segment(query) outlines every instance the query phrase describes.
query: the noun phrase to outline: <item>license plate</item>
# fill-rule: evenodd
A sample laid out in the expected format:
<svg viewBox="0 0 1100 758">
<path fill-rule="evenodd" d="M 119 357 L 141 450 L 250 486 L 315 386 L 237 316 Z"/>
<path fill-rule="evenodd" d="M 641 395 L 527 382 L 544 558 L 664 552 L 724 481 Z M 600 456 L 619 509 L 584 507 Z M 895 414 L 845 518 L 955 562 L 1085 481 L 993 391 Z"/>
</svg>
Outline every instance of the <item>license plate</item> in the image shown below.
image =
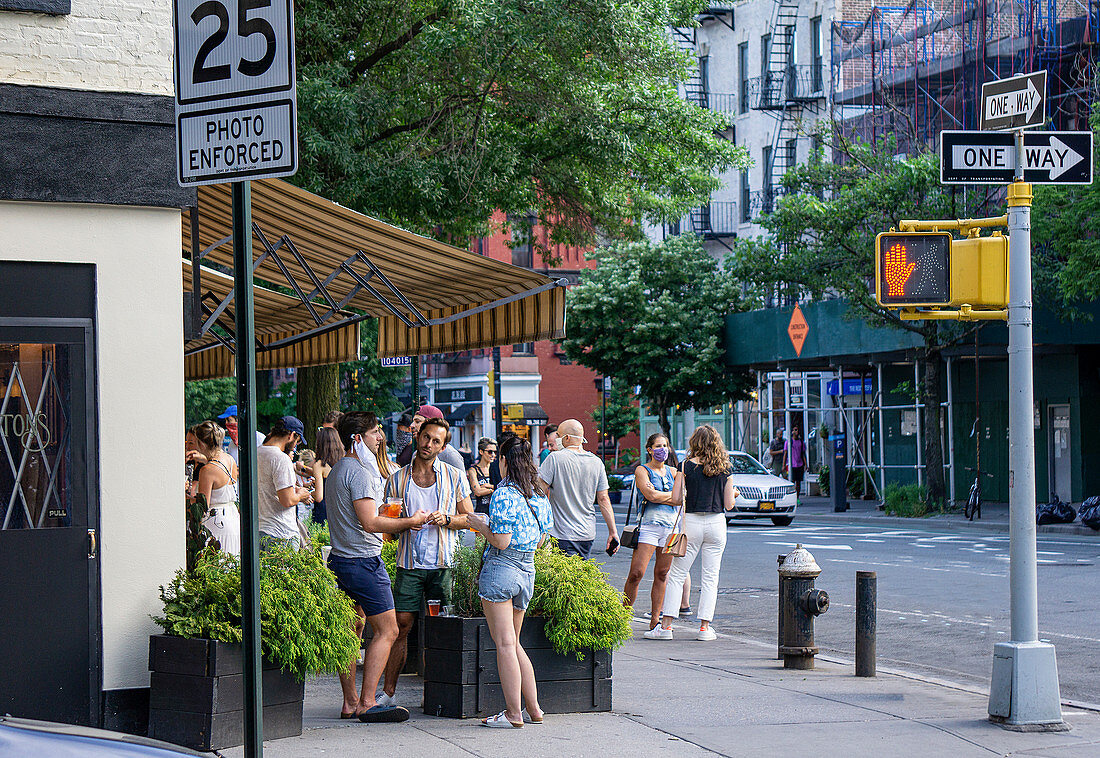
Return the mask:
<svg viewBox="0 0 1100 758">
<path fill-rule="evenodd" d="M 758 502 L 758 510 L 763 511 L 775 511 L 775 501 L 766 501 L 762 500 Z"/>
</svg>

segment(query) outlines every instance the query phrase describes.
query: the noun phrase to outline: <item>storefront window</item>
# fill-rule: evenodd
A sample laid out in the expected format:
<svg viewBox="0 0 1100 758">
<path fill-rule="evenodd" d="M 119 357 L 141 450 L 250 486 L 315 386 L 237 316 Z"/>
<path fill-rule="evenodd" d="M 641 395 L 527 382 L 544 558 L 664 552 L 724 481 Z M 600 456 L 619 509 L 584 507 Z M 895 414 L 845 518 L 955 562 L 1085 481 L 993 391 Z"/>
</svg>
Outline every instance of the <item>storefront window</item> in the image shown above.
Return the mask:
<svg viewBox="0 0 1100 758">
<path fill-rule="evenodd" d="M 0 492 L 0 529 L 27 529 L 71 526 L 72 522 L 70 478 L 72 471 L 70 428 L 71 396 L 70 364 L 73 359 L 75 346 L 60 344 L 25 343 L 0 343 Z"/>
</svg>

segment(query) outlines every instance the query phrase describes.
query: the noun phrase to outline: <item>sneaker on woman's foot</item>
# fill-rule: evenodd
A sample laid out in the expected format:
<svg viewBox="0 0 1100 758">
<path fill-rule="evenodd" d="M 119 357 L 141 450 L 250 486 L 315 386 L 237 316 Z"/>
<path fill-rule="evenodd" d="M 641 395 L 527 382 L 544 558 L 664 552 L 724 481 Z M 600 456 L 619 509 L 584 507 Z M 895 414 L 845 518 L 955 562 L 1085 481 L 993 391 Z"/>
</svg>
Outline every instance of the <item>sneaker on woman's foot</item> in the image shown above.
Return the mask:
<svg viewBox="0 0 1100 758">
<path fill-rule="evenodd" d="M 661 625 L 657 625 L 643 634 L 644 639 L 657 640 L 673 640 L 673 633 L 671 628 L 667 629 L 663 628 Z"/>
<path fill-rule="evenodd" d="M 717 636 L 713 629 L 708 626 L 707 628 L 701 628 L 698 633 L 697 640 L 702 641 L 711 641 L 716 640 Z"/>
</svg>

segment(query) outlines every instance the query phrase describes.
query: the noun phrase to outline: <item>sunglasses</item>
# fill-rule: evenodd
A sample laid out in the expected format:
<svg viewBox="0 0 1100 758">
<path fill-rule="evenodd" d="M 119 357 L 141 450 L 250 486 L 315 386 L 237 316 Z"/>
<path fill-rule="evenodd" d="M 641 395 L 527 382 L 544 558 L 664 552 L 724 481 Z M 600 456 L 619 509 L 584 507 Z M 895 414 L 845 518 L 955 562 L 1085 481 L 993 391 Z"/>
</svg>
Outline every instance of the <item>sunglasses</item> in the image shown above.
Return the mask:
<svg viewBox="0 0 1100 758">
<path fill-rule="evenodd" d="M 485 452 L 489 454 L 495 455 L 497 454 L 497 450 L 495 449 L 486 449 Z"/>
</svg>

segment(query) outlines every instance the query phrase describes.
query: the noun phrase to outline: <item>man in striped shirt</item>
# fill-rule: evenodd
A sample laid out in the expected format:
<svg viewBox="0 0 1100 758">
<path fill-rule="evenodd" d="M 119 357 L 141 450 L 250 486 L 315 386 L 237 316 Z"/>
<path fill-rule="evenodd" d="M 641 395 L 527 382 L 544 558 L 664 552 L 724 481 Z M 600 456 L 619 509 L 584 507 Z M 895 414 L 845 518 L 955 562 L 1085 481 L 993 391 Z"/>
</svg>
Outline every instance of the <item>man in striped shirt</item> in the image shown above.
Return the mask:
<svg viewBox="0 0 1100 758">
<path fill-rule="evenodd" d="M 421 612 L 427 600 L 437 600 L 442 604 L 449 604 L 451 584 L 450 569 L 461 529 L 468 528 L 467 515 L 473 512 L 468 479 L 463 471 L 439 459 L 439 455 L 451 439 L 449 424 L 443 418 L 428 418 L 422 424 L 414 440 L 416 452 L 410 463 L 393 474 L 387 483 L 387 499 L 400 498 L 404 504 L 404 516 L 413 516 L 422 511 L 430 514 L 428 522 L 418 531 L 402 532 L 398 538 L 396 575 L 393 589 L 399 633 L 387 664 L 383 688 L 385 695 L 392 697 L 407 656 L 407 638 L 417 614 Z"/>
</svg>

